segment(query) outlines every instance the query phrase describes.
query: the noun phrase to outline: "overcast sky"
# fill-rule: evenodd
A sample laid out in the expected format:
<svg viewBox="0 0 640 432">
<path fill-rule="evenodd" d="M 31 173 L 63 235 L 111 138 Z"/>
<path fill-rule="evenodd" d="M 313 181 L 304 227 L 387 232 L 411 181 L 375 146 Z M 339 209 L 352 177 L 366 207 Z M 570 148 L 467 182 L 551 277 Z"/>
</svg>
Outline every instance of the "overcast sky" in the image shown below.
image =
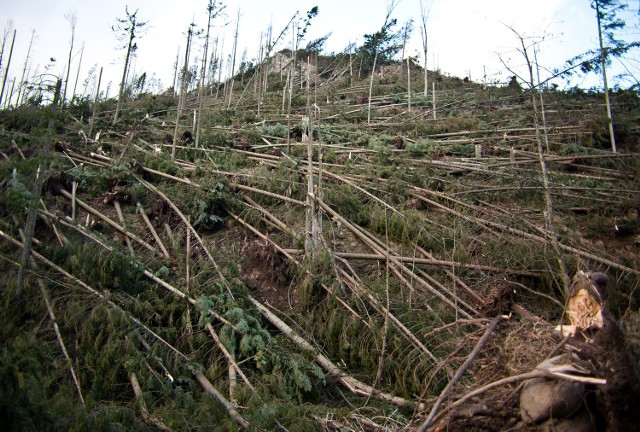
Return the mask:
<svg viewBox="0 0 640 432">
<path fill-rule="evenodd" d="M 3 19 L 0 30 L 6 28 L 8 20 L 12 20 L 17 34 L 9 76 L 20 80 L 33 28 L 36 36 L 31 53 L 31 73 L 43 71 L 50 58 L 57 60 L 49 72 L 61 75 L 67 62 L 70 39 L 70 25 L 65 15 L 76 13 L 77 23 L 72 75 L 76 73 L 81 47 L 85 45 L 77 92 L 82 92 L 89 71 L 93 66 L 104 67 L 103 90 L 111 80 L 111 96 L 119 84 L 125 54 L 111 29 L 117 18 L 125 16 L 125 5 L 132 11 L 139 9 L 138 17 L 149 23 L 145 32 L 137 41 L 139 50 L 134 65 L 137 75 L 145 71 L 150 78 L 154 73 L 164 87 L 170 86 L 177 52 L 186 46 L 186 30 L 193 20 L 201 29 L 207 24 L 206 0 L 0 0 Z M 497 53 L 501 53 L 515 67 L 523 61 L 512 53 L 518 42 L 505 24 L 528 36 L 547 35 L 547 40 L 541 47 L 539 62 L 549 68 L 560 67 L 565 60 L 598 45 L 595 16 L 587 0 L 422 0 L 431 7 L 428 24 L 429 38 L 429 69 L 437 69 L 458 77 L 470 76 L 473 80 L 482 81 L 486 72 L 489 80 L 507 78 Z M 275 34 L 281 31 L 296 11 L 303 14 L 317 4 L 319 11 L 306 36 L 305 42 L 332 33 L 325 46 L 326 52 L 341 52 L 352 42 L 362 44 L 364 34 L 376 32 L 383 24 L 388 0 L 225 0 L 227 18 L 216 20 L 213 35 L 224 39 L 225 52 L 230 54 L 238 9 L 240 13 L 238 60 L 246 47 L 249 60 L 256 57 L 261 32 L 265 32 L 271 23 Z M 407 51 L 411 55 L 422 56 L 419 30 L 420 0 L 401 0 L 392 16 L 398 20 L 399 26 L 413 17 L 415 29 Z M 2 67 L 6 66 L 9 38 Z M 593 78 L 585 85 L 597 85 L 597 79 Z M 285 48 L 290 38 L 276 48 Z"/>
</svg>

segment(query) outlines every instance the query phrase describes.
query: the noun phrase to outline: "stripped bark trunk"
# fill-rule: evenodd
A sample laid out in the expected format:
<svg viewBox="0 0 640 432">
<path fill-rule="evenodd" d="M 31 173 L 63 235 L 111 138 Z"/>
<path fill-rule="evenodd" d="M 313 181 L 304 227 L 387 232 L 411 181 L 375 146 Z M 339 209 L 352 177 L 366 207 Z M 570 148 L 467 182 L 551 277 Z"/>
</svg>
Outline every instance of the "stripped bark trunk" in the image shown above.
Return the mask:
<svg viewBox="0 0 640 432">
<path fill-rule="evenodd" d="M 97 84 L 96 91 L 93 103 L 92 115 L 89 124 L 89 134 L 88 132 L 89 137 L 91 137 L 95 120 L 95 119 L 97 112 L 98 101 L 100 92 L 100 88 L 103 70 L 103 66 L 102 68 L 101 66 Z"/>
<path fill-rule="evenodd" d="M 24 96 L 26 93 L 25 91 L 27 86 L 25 80 L 32 47 L 35 36 L 35 29 L 33 29 L 32 34 L 26 56 L 21 77 L 20 82 L 18 89 L 18 96 L 16 106 L 18 106 L 22 103 Z"/>
<path fill-rule="evenodd" d="M 597 0 L 595 1 L 597 20 L 600 54 L 600 59 L 602 72 L 606 106 L 607 110 L 608 126 L 610 137 L 612 152 L 617 153 L 617 147 L 615 138 L 613 122 L 610 99 L 606 69 L 606 51 L 603 45 L 602 28 L 601 23 L 600 2 Z"/>
<path fill-rule="evenodd" d="M 189 60 L 191 41 L 193 34 L 193 28 L 194 24 L 190 24 L 187 35 L 187 43 L 185 55 L 185 59 L 182 72 L 180 94 L 179 92 L 176 116 L 176 121 L 172 143 L 171 161 L 175 161 L 176 147 L 178 139 L 180 120 L 187 95 L 187 87 L 189 70 L 188 66 L 189 64 Z"/>
<path fill-rule="evenodd" d="M 78 63 L 77 72 L 71 97 L 70 104 L 73 104 L 75 97 L 80 71 L 81 69 L 84 50 L 84 42 L 81 49 L 81 50 L 79 62 Z"/>
<path fill-rule="evenodd" d="M 73 363 L 69 355 L 61 335 L 53 309 L 51 305 L 47 291 L 43 281 L 39 278 L 37 282 L 39 286 L 51 321 L 59 344 L 69 368 L 75 386 L 77 390 L 80 401 L 84 406 L 85 402 L 82 394 L 82 390 L 76 373 L 73 366 Z"/>
<path fill-rule="evenodd" d="M 0 106 L 2 106 L 2 102 L 6 83 L 11 62 L 14 45 L 17 31 L 18 30 L 14 30 L 13 35 L 12 41 L 8 58 L 7 65 L 5 68 L 3 80 L 2 87 L 0 91 Z"/>
<path fill-rule="evenodd" d="M 294 330 L 259 302 L 250 296 L 249 300 L 254 304 L 261 314 L 303 351 L 311 353 L 315 357 L 316 361 L 325 371 L 329 376 L 336 379 L 348 389 L 355 394 L 367 397 L 373 397 L 397 406 L 415 406 L 414 402 L 403 398 L 379 391 L 368 385 L 345 373 L 329 359 L 325 356 L 317 351 L 311 344 L 294 332 Z M 420 403 L 417 406 L 418 410 L 424 410 L 424 405 Z"/>
<path fill-rule="evenodd" d="M 170 432 L 172 430 L 164 424 L 161 420 L 150 414 L 145 403 L 141 387 L 135 373 L 131 373 L 129 377 L 134 393 L 135 397 L 139 404 L 141 413 L 144 420 L 155 428 L 166 432 Z"/>
</svg>

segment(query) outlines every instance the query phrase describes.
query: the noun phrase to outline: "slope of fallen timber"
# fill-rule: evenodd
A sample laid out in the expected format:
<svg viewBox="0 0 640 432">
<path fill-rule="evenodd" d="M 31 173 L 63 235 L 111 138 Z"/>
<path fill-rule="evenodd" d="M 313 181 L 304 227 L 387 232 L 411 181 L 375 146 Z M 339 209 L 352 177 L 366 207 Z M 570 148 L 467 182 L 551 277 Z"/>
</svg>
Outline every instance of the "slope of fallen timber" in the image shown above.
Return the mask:
<svg viewBox="0 0 640 432">
<path fill-rule="evenodd" d="M 374 85 L 371 122 L 367 122 L 368 83 L 337 72 L 312 78 L 308 89 L 293 91 L 291 115 L 284 105 L 280 73 L 269 75 L 264 86 L 236 81 L 233 101 L 212 96 L 203 101 L 199 141 L 172 142 L 177 120 L 180 131 L 194 131 L 193 115 L 176 119 L 176 99 L 171 95 L 146 95 L 124 104 L 117 125 L 111 125 L 114 100 L 100 103 L 88 137 L 90 106 L 81 102 L 64 110 L 27 106 L 0 113 L 0 263 L 3 278 L 0 413 L 11 429 L 239 430 L 533 430 L 586 423 L 598 428 L 624 428 L 633 419 L 640 368 L 640 160 L 637 123 L 640 110 L 638 96 L 623 91 L 612 95 L 620 152 L 609 152 L 600 95 L 582 92 L 545 92 L 545 137 L 537 136 L 529 97 L 510 88 L 481 85 L 434 73 L 438 105 L 434 116 L 431 97 L 407 96 L 406 79 L 392 66 Z M 538 380 L 582 389 L 580 406 L 558 419 L 531 418 L 537 407 L 521 406 L 521 391 Z M 570 282 L 580 280 L 594 299 L 602 329 L 566 336 L 554 326 L 569 323 L 564 311 Z M 608 353 L 623 373 L 613 376 L 604 363 Z M 32 239 L 25 228 L 30 210 L 36 221 Z M 186 113 L 199 106 L 193 93 L 186 100 Z M 411 89 L 420 89 L 420 71 L 415 70 Z M 48 138 L 53 149 L 47 156 L 39 152 Z M 35 190 L 37 174 L 45 176 L 41 193 Z M 21 286 L 16 279 L 21 267 L 25 276 Z M 594 275 L 594 291 L 584 277 Z M 542 165 L 537 142 L 542 140 Z"/>
</svg>

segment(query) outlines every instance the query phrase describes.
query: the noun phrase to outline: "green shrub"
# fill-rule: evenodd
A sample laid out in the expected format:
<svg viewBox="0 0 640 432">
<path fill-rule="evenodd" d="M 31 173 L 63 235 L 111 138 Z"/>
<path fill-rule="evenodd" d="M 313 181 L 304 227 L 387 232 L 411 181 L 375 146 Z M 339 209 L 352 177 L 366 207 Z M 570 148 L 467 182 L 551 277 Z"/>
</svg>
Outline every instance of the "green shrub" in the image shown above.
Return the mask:
<svg viewBox="0 0 640 432">
<path fill-rule="evenodd" d="M 436 150 L 436 143 L 430 140 L 426 139 L 420 139 L 413 143 L 408 143 L 406 147 L 407 151 L 411 156 L 416 157 L 429 156 L 434 154 Z"/>
</svg>

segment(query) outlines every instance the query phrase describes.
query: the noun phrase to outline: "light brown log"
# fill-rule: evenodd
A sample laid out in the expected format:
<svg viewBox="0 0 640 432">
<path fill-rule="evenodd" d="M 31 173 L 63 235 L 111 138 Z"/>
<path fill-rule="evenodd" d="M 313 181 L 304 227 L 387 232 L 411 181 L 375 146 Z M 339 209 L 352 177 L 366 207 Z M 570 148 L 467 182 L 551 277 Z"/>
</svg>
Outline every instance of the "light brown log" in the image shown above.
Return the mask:
<svg viewBox="0 0 640 432">
<path fill-rule="evenodd" d="M 293 329 L 254 298 L 249 297 L 249 300 L 257 307 L 261 314 L 301 349 L 314 355 L 317 363 L 322 367 L 329 376 L 336 379 L 348 389 L 352 392 L 358 395 L 368 397 L 374 397 L 398 406 L 414 406 L 414 402 L 406 399 L 381 392 L 370 386 L 345 373 L 329 359 L 325 356 L 317 351 L 310 343 L 295 333 Z M 417 404 L 418 410 L 424 410 L 424 404 Z"/>
<path fill-rule="evenodd" d="M 154 239 L 160 248 L 165 258 L 169 259 L 171 258 L 166 248 L 146 214 L 142 206 L 138 201 L 137 205 L 137 209 L 151 233 Z"/>
<path fill-rule="evenodd" d="M 154 253 L 158 253 L 157 250 L 134 234 L 126 230 L 121 226 L 113 221 L 109 218 L 77 198 L 75 200 L 81 208 L 82 208 L 90 214 L 91 214 L 102 220 L 112 227 L 133 240 L 144 247 L 148 250 Z M 67 192 L 63 190 L 60 190 L 60 193 L 69 200 L 73 199 L 72 195 Z"/>
<path fill-rule="evenodd" d="M 51 306 L 48 295 L 44 283 L 40 278 L 37 282 L 39 286 L 55 333 L 60 347 L 67 362 L 73 381 L 78 393 L 79 399 L 84 406 L 85 402 L 82 393 L 81 387 L 73 366 L 73 363 L 69 355 L 61 335 L 52 306 Z"/>
<path fill-rule="evenodd" d="M 390 319 L 402 335 L 403 334 L 409 342 L 424 353 L 437 364 L 440 365 L 441 361 L 433 355 L 419 339 L 383 305 L 370 293 L 364 289 L 347 273 L 341 269 L 339 271 L 342 277 L 347 280 L 348 284 L 354 292 L 360 297 L 365 297 L 370 305 L 378 311 L 381 315 L 386 316 Z"/>
<path fill-rule="evenodd" d="M 462 214 L 443 205 L 416 193 L 413 193 L 412 196 L 426 203 L 469 222 L 473 223 L 485 229 L 496 229 L 529 239 L 545 244 L 548 240 L 543 237 L 536 235 L 498 223 Z M 559 247 L 563 250 L 620 270 L 629 273 L 640 275 L 640 270 L 634 269 L 620 264 L 606 258 L 600 257 L 588 252 L 559 243 Z"/>
<path fill-rule="evenodd" d="M 211 395 L 220 403 L 221 403 L 229 414 L 242 429 L 249 429 L 250 425 L 237 411 L 233 405 L 217 390 L 200 370 L 194 370 L 193 374 L 205 391 Z"/>
<path fill-rule="evenodd" d="M 348 228 L 353 233 L 375 251 L 382 255 L 391 263 L 403 272 L 410 274 L 412 278 L 445 303 L 451 307 L 464 317 L 469 319 L 473 318 L 469 313 L 461 308 L 421 278 L 416 275 L 409 269 L 403 265 L 383 248 L 378 245 L 363 233 L 359 228 L 352 224 L 319 199 L 317 199 L 319 206 L 333 218 L 342 222 L 344 226 Z M 464 304 L 461 300 L 457 298 L 457 303 Z M 408 285 L 410 289 L 414 288 L 410 285 Z"/>
<path fill-rule="evenodd" d="M 166 432 L 173 431 L 168 427 L 159 419 L 154 416 L 150 415 L 143 398 L 143 394 L 139 382 L 135 373 L 131 373 L 129 377 L 131 382 L 134 393 L 136 399 L 139 403 L 142 416 L 145 421 L 150 424 L 156 428 Z"/>
<path fill-rule="evenodd" d="M 126 229 L 125 221 L 119 201 L 115 200 L 114 202 L 114 206 L 116 210 L 117 215 L 122 227 Z M 135 257 L 135 252 L 131 243 L 130 237 L 126 236 L 125 235 L 125 240 L 130 253 L 132 257 Z"/>
<path fill-rule="evenodd" d="M 207 329 L 214 340 L 218 346 L 229 362 L 231 367 L 234 369 L 244 382 L 251 390 L 255 391 L 254 386 L 250 382 L 244 373 L 240 368 L 230 352 L 226 348 L 209 322 L 206 325 Z"/>
</svg>

